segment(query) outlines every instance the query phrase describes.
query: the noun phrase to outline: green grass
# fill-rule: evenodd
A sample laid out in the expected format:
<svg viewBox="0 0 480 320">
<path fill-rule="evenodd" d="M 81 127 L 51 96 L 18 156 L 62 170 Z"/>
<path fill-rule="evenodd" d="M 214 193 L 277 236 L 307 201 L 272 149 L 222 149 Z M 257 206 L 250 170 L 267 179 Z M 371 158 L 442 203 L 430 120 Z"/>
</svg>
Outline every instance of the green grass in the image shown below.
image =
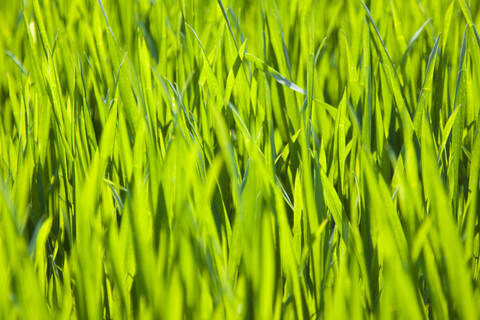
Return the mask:
<svg viewBox="0 0 480 320">
<path fill-rule="evenodd" d="M 480 315 L 480 185 L 480 37 L 476 25 L 480 25 L 480 2 L 475 0 L 274 1 L 140 0 L 0 0 L 0 286 L 0 318 L 43 319 L 124 319 L 366 319 L 478 319 Z"/>
</svg>

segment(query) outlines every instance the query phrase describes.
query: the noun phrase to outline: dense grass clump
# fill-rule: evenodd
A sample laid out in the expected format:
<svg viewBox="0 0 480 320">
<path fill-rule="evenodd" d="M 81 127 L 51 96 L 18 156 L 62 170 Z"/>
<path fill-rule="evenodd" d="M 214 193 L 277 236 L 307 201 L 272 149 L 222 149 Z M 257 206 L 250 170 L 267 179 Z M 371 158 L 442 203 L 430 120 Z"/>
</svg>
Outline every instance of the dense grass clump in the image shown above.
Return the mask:
<svg viewBox="0 0 480 320">
<path fill-rule="evenodd" d="M 157 319 L 341 319 L 364 318 L 401 319 L 478 319 L 480 315 L 480 186 L 480 33 L 480 1 L 472 0 L 273 1 L 209 0 L 2 0 L 0 10 L 0 318 Z"/>
</svg>

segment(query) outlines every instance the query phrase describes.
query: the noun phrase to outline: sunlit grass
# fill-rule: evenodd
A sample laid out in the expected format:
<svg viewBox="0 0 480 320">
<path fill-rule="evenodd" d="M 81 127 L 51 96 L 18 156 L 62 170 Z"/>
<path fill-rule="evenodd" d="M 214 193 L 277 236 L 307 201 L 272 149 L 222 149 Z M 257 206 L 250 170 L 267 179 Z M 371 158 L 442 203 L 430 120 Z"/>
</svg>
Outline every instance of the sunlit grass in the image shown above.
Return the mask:
<svg viewBox="0 0 480 320">
<path fill-rule="evenodd" d="M 480 258 L 479 192 L 480 154 L 480 36 L 476 27 L 480 22 L 480 2 L 472 0 L 278 1 L 224 1 L 0 0 L 0 278 L 0 318 L 157 319 L 320 319 L 387 318 L 478 319 Z"/>
</svg>

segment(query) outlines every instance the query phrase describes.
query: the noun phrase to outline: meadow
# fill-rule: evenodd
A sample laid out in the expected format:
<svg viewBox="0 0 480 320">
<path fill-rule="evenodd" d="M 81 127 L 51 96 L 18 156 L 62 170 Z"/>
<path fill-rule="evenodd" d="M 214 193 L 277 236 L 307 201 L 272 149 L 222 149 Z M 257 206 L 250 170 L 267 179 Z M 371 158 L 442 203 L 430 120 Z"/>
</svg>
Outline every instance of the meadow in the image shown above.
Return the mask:
<svg viewBox="0 0 480 320">
<path fill-rule="evenodd" d="M 480 131 L 480 6 L 480 0 L 260 0 L 2 0 L 0 10 L 0 319 L 480 319 Z"/>
</svg>

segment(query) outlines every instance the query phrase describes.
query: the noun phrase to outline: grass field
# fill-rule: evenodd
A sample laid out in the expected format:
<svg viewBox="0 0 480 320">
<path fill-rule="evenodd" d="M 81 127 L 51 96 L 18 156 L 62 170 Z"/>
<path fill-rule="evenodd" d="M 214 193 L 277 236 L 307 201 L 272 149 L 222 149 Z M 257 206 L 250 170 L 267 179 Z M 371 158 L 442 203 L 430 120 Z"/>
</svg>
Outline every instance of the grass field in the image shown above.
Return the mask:
<svg viewBox="0 0 480 320">
<path fill-rule="evenodd" d="M 254 0 L 2 0 L 0 6 L 0 319 L 125 319 L 479 319 L 480 315 L 480 131 L 480 33 L 480 0 L 376 0 L 370 1 Z"/>
</svg>

